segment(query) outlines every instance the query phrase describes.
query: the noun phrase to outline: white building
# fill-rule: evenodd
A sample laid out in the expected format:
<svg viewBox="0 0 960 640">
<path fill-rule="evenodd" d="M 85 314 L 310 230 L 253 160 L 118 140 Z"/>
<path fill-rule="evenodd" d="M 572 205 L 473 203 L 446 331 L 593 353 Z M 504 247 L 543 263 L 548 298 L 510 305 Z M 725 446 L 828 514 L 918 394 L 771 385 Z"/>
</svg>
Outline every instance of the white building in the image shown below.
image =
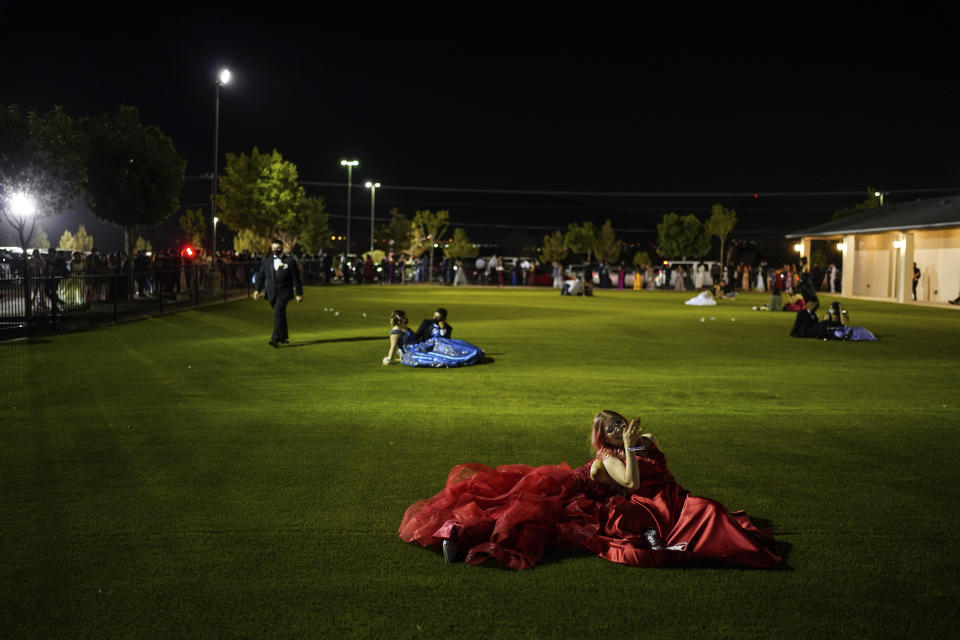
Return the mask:
<svg viewBox="0 0 960 640">
<path fill-rule="evenodd" d="M 917 264 L 922 274 L 917 290 L 917 301 L 944 302 L 957 298 L 960 293 L 960 195 L 893 204 L 861 212 L 785 236 L 798 242 L 801 256 L 810 256 L 812 240 L 825 240 L 837 243 L 843 254 L 842 277 L 842 295 L 885 299 L 902 302 L 912 301 L 913 262 Z"/>
</svg>

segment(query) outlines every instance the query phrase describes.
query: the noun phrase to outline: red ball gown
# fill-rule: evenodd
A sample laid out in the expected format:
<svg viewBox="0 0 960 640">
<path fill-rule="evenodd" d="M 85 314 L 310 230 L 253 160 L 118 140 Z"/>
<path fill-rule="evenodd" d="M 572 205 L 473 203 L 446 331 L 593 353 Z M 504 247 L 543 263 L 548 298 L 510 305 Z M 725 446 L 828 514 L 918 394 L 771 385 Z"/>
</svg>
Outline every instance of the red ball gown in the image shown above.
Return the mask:
<svg viewBox="0 0 960 640">
<path fill-rule="evenodd" d="M 641 480 L 639 488 L 632 492 L 620 487 L 597 483 L 590 478 L 591 462 L 575 470 L 565 464 L 536 467 L 521 464 L 505 465 L 494 469 L 481 464 L 462 464 L 451 469 L 445 488 L 433 497 L 416 502 L 406 510 L 399 531 L 400 539 L 432 548 L 450 537 L 465 554 L 465 563 L 477 564 L 491 558 L 514 570 L 532 567 L 551 548 L 589 551 L 614 562 L 646 567 L 725 563 L 764 569 L 780 563 L 771 529 L 757 529 L 743 511 L 730 513 L 720 502 L 692 495 L 678 484 L 670 472 L 663 454 L 654 444 L 646 455 L 637 457 Z"/>
</svg>

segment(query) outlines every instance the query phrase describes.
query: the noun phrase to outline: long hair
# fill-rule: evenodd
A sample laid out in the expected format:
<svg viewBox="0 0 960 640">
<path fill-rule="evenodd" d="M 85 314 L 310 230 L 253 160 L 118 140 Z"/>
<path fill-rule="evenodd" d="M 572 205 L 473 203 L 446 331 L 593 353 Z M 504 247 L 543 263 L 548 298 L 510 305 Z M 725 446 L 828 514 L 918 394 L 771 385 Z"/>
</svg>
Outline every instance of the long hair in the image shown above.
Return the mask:
<svg viewBox="0 0 960 640">
<path fill-rule="evenodd" d="M 628 425 L 628 421 L 623 415 L 611 410 L 601 410 L 594 418 L 590 441 L 591 446 L 597 457 L 601 458 L 605 457 L 614 456 L 623 460 L 624 458 L 624 450 L 622 446 L 614 446 L 606 442 L 604 435 L 609 428 L 614 428 L 625 429 Z"/>
</svg>

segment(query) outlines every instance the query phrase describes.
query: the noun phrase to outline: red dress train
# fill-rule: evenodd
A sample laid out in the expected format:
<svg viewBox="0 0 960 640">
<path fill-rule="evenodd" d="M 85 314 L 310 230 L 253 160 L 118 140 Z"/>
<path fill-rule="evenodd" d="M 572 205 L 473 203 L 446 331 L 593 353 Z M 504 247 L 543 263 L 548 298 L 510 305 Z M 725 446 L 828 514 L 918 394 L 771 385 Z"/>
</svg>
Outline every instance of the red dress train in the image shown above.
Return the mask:
<svg viewBox="0 0 960 640">
<path fill-rule="evenodd" d="M 776 553 L 772 530 L 755 528 L 743 511 L 732 513 L 714 499 L 692 496 L 673 479 L 662 453 L 654 446 L 647 456 L 637 456 L 641 479 L 641 487 L 632 492 L 594 482 L 590 477 L 592 461 L 574 471 L 566 464 L 537 467 L 519 464 L 501 466 L 494 469 L 481 464 L 461 464 L 451 470 L 444 490 L 432 497 L 415 503 L 406 510 L 399 531 L 400 539 L 427 547 L 438 545 L 446 538 L 452 538 L 466 554 L 465 563 L 476 564 L 491 558 L 512 569 L 529 568 L 538 562 L 546 550 L 553 548 L 586 550 L 617 563 L 651 567 L 719 562 L 762 568 L 772 567 L 782 560 Z M 653 550 L 647 534 L 653 528 L 662 542 L 663 549 Z"/>
</svg>

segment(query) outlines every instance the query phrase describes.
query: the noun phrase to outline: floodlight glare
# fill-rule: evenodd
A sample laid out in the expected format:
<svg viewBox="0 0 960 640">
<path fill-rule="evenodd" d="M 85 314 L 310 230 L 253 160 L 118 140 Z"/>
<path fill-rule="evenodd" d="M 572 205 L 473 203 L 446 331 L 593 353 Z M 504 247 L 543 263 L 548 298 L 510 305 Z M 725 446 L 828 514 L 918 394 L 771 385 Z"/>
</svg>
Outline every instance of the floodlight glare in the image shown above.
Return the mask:
<svg viewBox="0 0 960 640">
<path fill-rule="evenodd" d="M 36 204 L 34 199 L 30 196 L 20 192 L 16 192 L 10 196 L 8 201 L 10 209 L 16 216 L 23 217 L 32 216 L 36 210 Z"/>
<path fill-rule="evenodd" d="M 232 75 L 230 71 L 225 68 L 220 71 L 219 76 L 219 83 L 222 85 L 227 85 L 231 80 Z"/>
</svg>

